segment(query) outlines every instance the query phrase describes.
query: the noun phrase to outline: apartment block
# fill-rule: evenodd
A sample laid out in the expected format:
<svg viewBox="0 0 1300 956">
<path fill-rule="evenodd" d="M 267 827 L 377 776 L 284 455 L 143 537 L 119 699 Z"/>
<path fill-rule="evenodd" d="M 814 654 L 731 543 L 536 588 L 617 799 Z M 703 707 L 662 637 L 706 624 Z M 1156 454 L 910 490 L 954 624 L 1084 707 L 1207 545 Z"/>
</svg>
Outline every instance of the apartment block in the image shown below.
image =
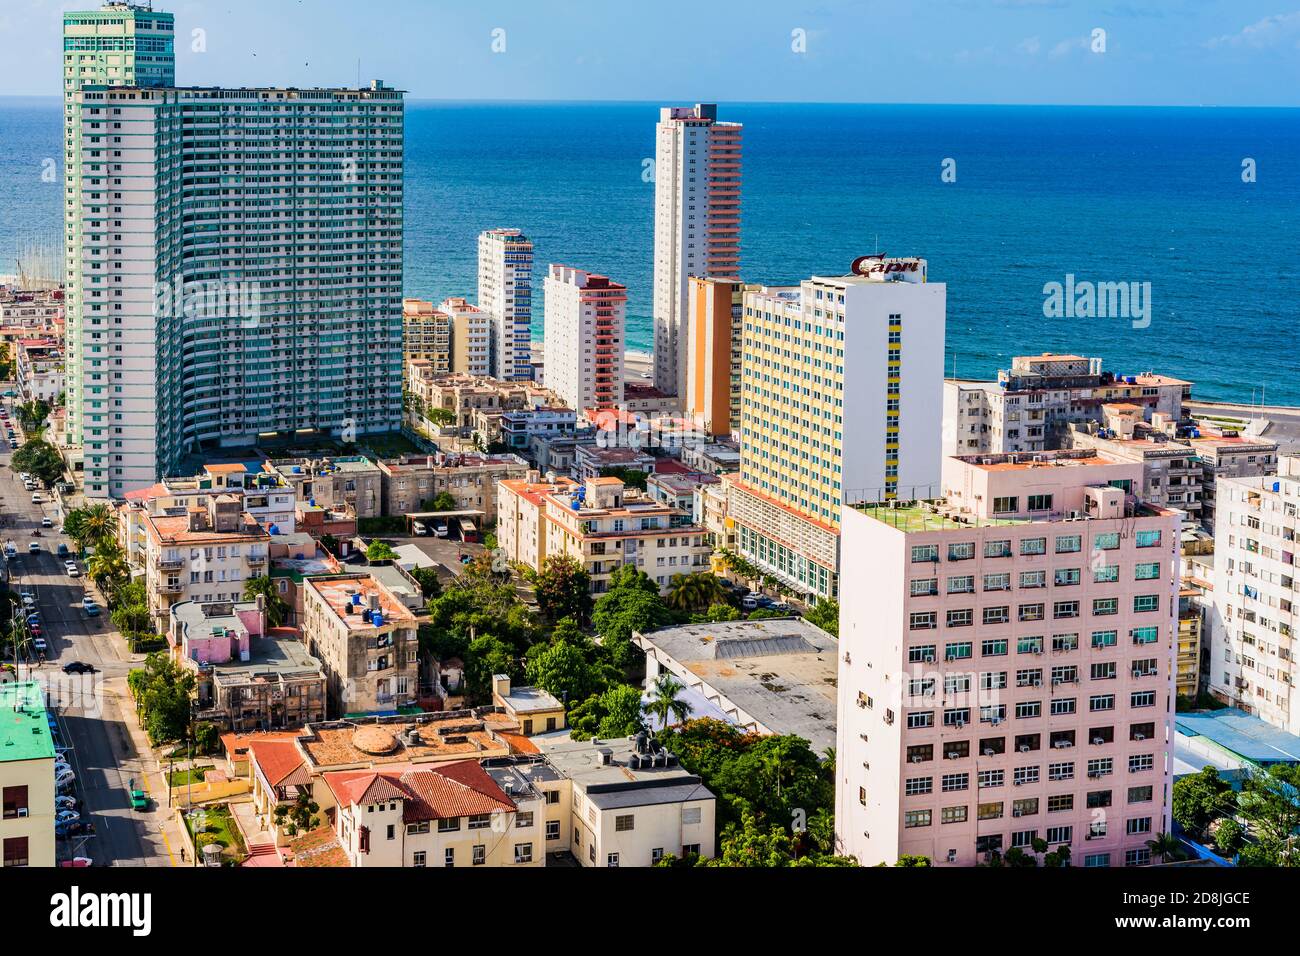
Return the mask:
<svg viewBox="0 0 1300 956">
<path fill-rule="evenodd" d="M 921 854 L 937 865 L 971 866 L 1016 848 L 1031 854 L 1034 840 L 1045 840 L 1052 851 L 1069 846 L 1073 866 L 1141 865 L 1152 861 L 1146 841 L 1169 829 L 1175 648 L 1179 602 L 1177 512 L 1143 505 L 1130 491 L 1142 481 L 1142 466 L 1086 452 L 946 458 L 941 498 L 845 506 L 843 530 L 845 580 L 841 592 L 836 818 L 839 852 L 855 855 L 861 864 L 893 863 L 902 854 Z"/>
<path fill-rule="evenodd" d="M 377 464 L 382 474 L 385 514 L 398 516 L 425 510 L 434 498 L 444 492 L 456 499 L 456 510 L 479 512 L 484 524 L 488 526 L 497 520 L 497 483 L 501 480 L 526 478 L 530 467 L 525 460 L 514 454 L 487 455 L 438 453 L 432 456 L 413 456 L 389 462 L 382 461 Z"/>
<path fill-rule="evenodd" d="M 1209 692 L 1221 700 L 1290 733 L 1300 733 L 1300 706 L 1296 694 L 1297 674 L 1295 640 L 1300 630 L 1300 576 L 1296 571 L 1300 522 L 1300 458 L 1282 457 L 1276 477 L 1217 478 L 1217 516 L 1215 524 L 1213 605 L 1210 614 Z"/>
<path fill-rule="evenodd" d="M 170 610 L 177 602 L 188 601 L 198 604 L 225 603 L 241 601 L 246 580 L 267 574 L 270 534 L 242 509 L 242 499 L 230 493 L 209 497 L 205 505 L 191 504 L 182 514 L 136 514 L 143 534 L 144 581 L 150 609 L 161 633 L 167 632 Z"/>
<path fill-rule="evenodd" d="M 1236 429 L 1219 429 L 1212 432 L 1205 428 L 1205 423 L 1198 421 L 1198 427 L 1186 441 L 1198 457 L 1203 472 L 1201 522 L 1208 531 L 1214 533 L 1216 510 L 1216 483 L 1218 478 L 1269 476 L 1277 473 L 1279 460 L 1279 446 L 1275 441 L 1243 435 Z"/>
<path fill-rule="evenodd" d="M 18 339 L 10 354 L 15 364 L 14 375 L 20 396 L 26 401 L 40 400 L 53 405 L 66 386 L 64 350 L 60 341 L 50 338 Z"/>
<path fill-rule="evenodd" d="M 581 486 L 568 477 L 549 476 L 545 481 L 537 471 L 531 471 L 524 478 L 505 480 L 498 483 L 497 539 L 498 547 L 509 562 L 539 569 L 548 556 L 548 524 L 546 501 L 552 494 L 572 494 Z"/>
<path fill-rule="evenodd" d="M 432 302 L 407 297 L 403 302 L 403 366 L 409 376 L 412 361 L 427 362 L 432 374 L 438 376 L 451 374 L 451 318 L 444 312 L 434 307 Z"/>
<path fill-rule="evenodd" d="M 95 236 L 87 227 L 102 220 L 84 220 L 76 200 L 82 193 L 83 134 L 90 135 L 82 121 L 76 95 L 86 86 L 138 87 L 172 87 L 175 83 L 174 14 L 127 2 L 109 2 L 97 11 L 69 11 L 63 15 L 63 54 L 66 306 L 68 395 L 67 400 L 67 434 L 70 444 L 82 444 L 83 322 L 89 290 L 83 282 L 83 253 L 87 251 L 87 241 Z M 98 331 L 101 348 L 105 332 Z M 110 276 L 100 275 L 99 286 Z M 124 277 L 113 276 L 114 286 Z"/>
<path fill-rule="evenodd" d="M 353 714 L 394 713 L 415 704 L 418 687 L 418 645 L 416 617 L 390 589 L 368 573 L 306 578 L 303 585 L 303 639 L 312 655 L 322 662 L 328 681 L 328 703 L 331 716 Z"/>
<path fill-rule="evenodd" d="M 492 323 L 490 314 L 460 297 L 444 299 L 437 309 L 450 318 L 451 341 L 450 372 L 455 375 L 488 376 L 491 372 L 490 349 Z"/>
<path fill-rule="evenodd" d="M 0 855 L 2 867 L 54 867 L 56 858 L 55 835 L 55 754 L 42 686 L 34 681 L 0 683 Z"/>
<path fill-rule="evenodd" d="M 502 228 L 483 231 L 478 238 L 478 301 L 480 308 L 491 316 L 491 376 L 508 381 L 531 379 L 531 324 L 533 244 L 519 229 Z"/>
<path fill-rule="evenodd" d="M 850 276 L 809 278 L 796 287 L 766 287 L 744 292 L 740 472 L 733 484 L 729 512 L 736 525 L 739 553 L 801 594 L 818 599 L 838 595 L 840 507 L 847 493 L 881 499 L 934 493 L 940 478 L 939 434 L 946 305 L 946 285 L 929 281 L 925 259 L 872 256 L 855 259 Z"/>
<path fill-rule="evenodd" d="M 744 285 L 736 281 L 706 277 L 690 277 L 688 284 L 688 318 L 690 351 L 687 360 L 687 386 L 684 392 L 684 413 L 710 436 L 727 438 L 739 427 L 741 416 L 741 362 L 744 326 L 742 316 L 744 290 L 756 291 L 761 287 Z"/>
<path fill-rule="evenodd" d="M 1157 411 L 1176 423 L 1183 420 L 1183 402 L 1191 398 L 1192 383 L 1150 372 L 1130 377 L 1102 371 L 1101 358 L 1045 353 L 1033 356 L 1013 356 L 1011 368 L 1000 371 L 996 382 L 951 378 L 943 383 L 943 454 L 949 455 L 1038 451 L 1060 448 L 1070 423 L 1081 424 L 1101 420 L 1100 406 L 1113 403 L 1138 404 L 1146 421 Z"/>
<path fill-rule="evenodd" d="M 268 434 L 343 438 L 396 431 L 401 427 L 403 96 L 375 81 L 369 89 L 234 89 L 119 86 L 110 81 L 69 91 L 70 134 L 68 332 L 71 434 L 82 446 L 84 490 L 88 498 L 108 498 L 176 472 L 182 457 L 199 444 L 208 449 L 252 446 Z M 212 156 L 257 157 L 252 167 L 212 174 Z M 293 169 L 292 183 L 263 176 L 262 166 Z M 217 231 L 191 211 L 205 207 L 223 222 Z"/>
<path fill-rule="evenodd" d="M 626 287 L 603 276 L 553 263 L 544 281 L 545 304 L 544 335 L 546 350 L 546 385 L 558 395 L 563 404 L 576 410 L 615 408 L 623 401 L 624 337 L 627 297 Z"/>
<path fill-rule="evenodd" d="M 263 461 L 263 470 L 293 490 L 297 501 L 316 506 L 353 512 L 357 518 L 379 517 L 382 512 L 382 475 L 376 464 L 363 456 L 353 455 L 314 459 L 304 458 L 280 458 Z"/>
<path fill-rule="evenodd" d="M 687 395 L 687 368 L 691 353 L 688 311 L 688 283 L 691 275 L 739 280 L 743 125 L 718 121 L 716 104 L 697 104 L 692 107 L 662 107 L 656 130 L 654 278 L 653 291 L 655 386 L 667 395 Z"/>
<path fill-rule="evenodd" d="M 310 655 L 294 628 L 267 628 L 263 610 L 257 603 L 245 601 L 201 604 L 186 601 L 171 607 L 167 637 L 183 665 L 196 675 L 195 719 L 215 723 L 225 731 L 240 732 L 294 728 L 326 719 L 326 678 L 320 663 Z"/>
</svg>

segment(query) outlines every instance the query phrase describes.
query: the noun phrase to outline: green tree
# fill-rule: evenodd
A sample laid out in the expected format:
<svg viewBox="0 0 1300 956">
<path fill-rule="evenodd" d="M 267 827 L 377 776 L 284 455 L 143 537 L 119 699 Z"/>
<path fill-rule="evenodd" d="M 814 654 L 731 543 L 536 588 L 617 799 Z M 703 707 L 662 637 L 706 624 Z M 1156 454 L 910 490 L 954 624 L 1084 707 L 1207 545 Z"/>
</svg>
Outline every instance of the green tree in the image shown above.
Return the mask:
<svg viewBox="0 0 1300 956">
<path fill-rule="evenodd" d="M 366 555 L 367 561 L 373 564 L 386 561 L 391 561 L 397 558 L 397 554 L 392 547 L 382 540 L 373 540 L 368 546 L 366 550 Z"/>
<path fill-rule="evenodd" d="M 596 691 L 597 678 L 582 649 L 565 642 L 558 642 L 545 645 L 539 644 L 530 649 L 526 659 L 526 676 L 530 684 L 541 687 L 562 701 L 572 702 L 585 700 Z"/>
<path fill-rule="evenodd" d="M 194 730 L 194 746 L 197 753 L 208 755 L 217 754 L 220 744 L 220 730 L 216 724 L 208 721 L 204 721 L 195 723 Z"/>
<path fill-rule="evenodd" d="M 612 687 L 600 694 L 591 696 L 571 709 L 568 718 L 573 739 L 626 737 L 644 729 L 641 707 L 641 693 L 638 688 L 625 684 Z"/>
<path fill-rule="evenodd" d="M 643 705 L 644 713 L 656 717 L 659 728 L 667 729 L 674 717 L 679 724 L 688 719 L 693 709 L 687 701 L 679 699 L 685 687 L 671 672 L 663 671 L 657 677 L 650 689 L 651 699 Z"/>
<path fill-rule="evenodd" d="M 425 413 L 425 417 L 432 422 L 440 426 L 447 426 L 455 424 L 457 420 L 456 414 L 452 410 L 441 407 L 428 408 Z"/>
<path fill-rule="evenodd" d="M 429 505 L 421 510 L 440 512 L 447 511 L 455 511 L 459 509 L 459 504 L 455 498 L 448 491 L 444 491 L 437 494 L 428 504 Z"/>
<path fill-rule="evenodd" d="M 1159 832 L 1151 839 L 1147 840 L 1146 844 L 1151 853 L 1162 862 L 1169 862 L 1182 858 L 1184 854 L 1179 840 L 1169 833 Z"/>
<path fill-rule="evenodd" d="M 11 456 L 11 468 L 17 472 L 27 472 L 47 485 L 52 485 L 62 478 L 64 470 L 64 463 L 57 449 L 49 443 L 40 439 L 33 439 L 28 441 Z"/>
<path fill-rule="evenodd" d="M 116 538 L 117 522 L 116 516 L 111 507 L 104 503 L 97 503 L 80 510 L 83 518 L 81 523 L 85 537 L 85 544 L 96 545 L 103 540 Z"/>
<path fill-rule="evenodd" d="M 492 635 L 484 635 L 471 641 L 464 656 L 466 693 L 475 702 L 486 703 L 492 700 L 492 678 L 497 674 L 508 674 L 513 681 L 519 678 L 520 672 L 513 648 L 506 642 Z"/>
<path fill-rule="evenodd" d="M 426 602 L 439 596 L 443 590 L 436 567 L 428 566 L 426 567 L 415 567 L 410 569 L 410 573 L 420 587 Z"/>
<path fill-rule="evenodd" d="M 1232 817 L 1223 817 L 1210 827 L 1214 845 L 1221 855 L 1230 858 L 1240 849 L 1245 835 L 1245 829 L 1240 822 Z"/>
<path fill-rule="evenodd" d="M 808 621 L 833 636 L 838 636 L 839 617 L 840 611 L 838 601 L 831 599 L 825 599 L 810 608 L 805 617 Z"/>
<path fill-rule="evenodd" d="M 700 611 L 714 604 L 726 602 L 726 592 L 713 574 L 709 572 L 698 572 L 691 574 L 677 574 L 670 579 L 666 601 L 669 607 L 683 611 Z"/>
<path fill-rule="evenodd" d="M 1237 816 L 1254 832 L 1257 848 L 1243 848 L 1242 857 L 1249 860 L 1251 865 L 1267 865 L 1289 867 L 1300 866 L 1300 856 L 1296 843 L 1300 817 L 1300 765 L 1277 763 L 1251 773 L 1245 779 L 1237 799 Z"/>
<path fill-rule="evenodd" d="M 640 659 L 640 652 L 630 643 L 633 631 L 644 633 L 667 625 L 673 621 L 673 614 L 660 596 L 658 587 L 648 576 L 631 565 L 623 565 L 611 575 L 609 590 L 597 599 L 591 616 L 592 624 L 612 653 L 614 661 L 620 667 L 629 668 Z"/>
<path fill-rule="evenodd" d="M 165 651 L 147 655 L 144 668 L 131 671 L 127 677 L 151 745 L 157 746 L 165 742 L 184 739 L 189 731 L 191 700 L 196 682 L 193 674 L 177 665 Z"/>
<path fill-rule="evenodd" d="M 922 855 L 905 854 L 900 856 L 895 864 L 896 867 L 922 867 L 927 868 L 932 866 L 930 858 Z"/>
<path fill-rule="evenodd" d="M 716 623 L 740 620 L 743 615 L 738 609 L 729 604 L 717 603 L 710 606 L 702 617 L 704 622 L 711 623 Z"/>
<path fill-rule="evenodd" d="M 1172 790 L 1172 817 L 1189 833 L 1200 841 L 1211 822 L 1231 812 L 1235 802 L 1231 785 L 1221 779 L 1217 768 L 1208 764 L 1199 773 L 1186 775 L 1175 781 Z"/>
<path fill-rule="evenodd" d="M 88 574 L 110 602 L 115 600 L 114 595 L 119 587 L 129 582 L 130 571 L 123 548 L 113 538 L 105 538 L 98 541 L 94 551 L 87 563 Z"/>
<path fill-rule="evenodd" d="M 649 474 L 642 470 L 618 467 L 605 470 L 603 474 L 607 477 L 615 477 L 622 481 L 626 487 L 636 488 L 644 492 L 647 488 Z"/>
<path fill-rule="evenodd" d="M 109 615 L 114 628 L 125 636 L 136 635 L 143 633 L 153 633 L 153 621 L 147 606 L 142 604 L 119 604 Z"/>
<path fill-rule="evenodd" d="M 245 581 L 243 592 L 245 600 L 254 601 L 262 597 L 268 627 L 281 627 L 286 623 L 290 609 L 288 603 L 279 594 L 277 583 L 268 575 L 250 577 Z"/>
<path fill-rule="evenodd" d="M 573 618 L 580 622 L 587 620 L 591 613 L 590 576 L 576 559 L 566 554 L 557 554 L 546 558 L 540 571 L 533 576 L 536 600 L 544 618 L 554 621 L 567 617 Z"/>
</svg>

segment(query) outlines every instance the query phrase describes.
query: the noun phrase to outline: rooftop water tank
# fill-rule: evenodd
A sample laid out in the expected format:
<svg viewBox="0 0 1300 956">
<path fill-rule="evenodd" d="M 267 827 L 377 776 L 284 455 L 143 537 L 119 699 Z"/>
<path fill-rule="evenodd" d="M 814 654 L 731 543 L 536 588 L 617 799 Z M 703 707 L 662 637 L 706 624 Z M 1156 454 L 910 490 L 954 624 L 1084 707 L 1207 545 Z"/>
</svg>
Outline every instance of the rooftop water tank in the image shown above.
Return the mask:
<svg viewBox="0 0 1300 956">
<path fill-rule="evenodd" d="M 301 474 L 302 470 L 301 466 L 295 465 L 290 469 L 293 474 Z"/>
<path fill-rule="evenodd" d="M 268 533 L 272 535 L 276 535 L 280 533 L 277 525 L 273 523 L 268 527 Z"/>
<path fill-rule="evenodd" d="M 351 604 L 359 606 L 362 602 L 362 597 L 360 593 L 354 593 L 351 597 Z"/>
</svg>

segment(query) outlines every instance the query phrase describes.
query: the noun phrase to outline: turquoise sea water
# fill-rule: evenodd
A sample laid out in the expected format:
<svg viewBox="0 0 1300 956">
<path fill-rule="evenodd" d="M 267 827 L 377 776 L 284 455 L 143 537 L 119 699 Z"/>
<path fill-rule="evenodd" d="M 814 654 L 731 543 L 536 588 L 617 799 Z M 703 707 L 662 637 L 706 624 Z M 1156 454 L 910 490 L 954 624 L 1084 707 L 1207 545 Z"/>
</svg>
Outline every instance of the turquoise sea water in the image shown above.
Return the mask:
<svg viewBox="0 0 1300 956">
<path fill-rule="evenodd" d="M 721 104 L 720 116 L 745 123 L 742 273 L 747 281 L 786 284 L 816 272 L 841 274 L 856 255 L 874 251 L 928 257 L 930 278 L 948 283 L 948 370 L 963 376 L 989 376 L 1013 354 L 1045 350 L 1100 354 L 1110 370 L 1127 375 L 1152 368 L 1196 381 L 1198 397 L 1232 400 L 1300 404 L 1300 114 L 1298 110 L 739 104 Z M 537 289 L 546 263 L 554 260 L 610 275 L 630 287 L 628 346 L 646 351 L 651 339 L 653 185 L 642 180 L 643 160 L 653 155 L 657 103 L 482 104 L 414 101 L 407 107 L 405 284 L 409 294 L 432 299 L 475 292 L 476 233 L 491 226 L 521 226 L 537 244 Z M 58 99 L 0 99 L 0 273 L 12 272 L 13 251 L 22 238 L 59 236 L 60 182 L 41 181 L 42 160 L 60 156 L 60 107 Z M 1069 274 L 1078 281 L 1151 283 L 1152 318 L 1146 329 L 1119 318 L 1044 318 L 1043 286 Z M 955 160 L 956 182 L 940 180 L 945 159 Z M 1256 182 L 1241 181 L 1245 159 L 1254 160 Z M 541 336 L 540 294 L 533 335 Z"/>
</svg>

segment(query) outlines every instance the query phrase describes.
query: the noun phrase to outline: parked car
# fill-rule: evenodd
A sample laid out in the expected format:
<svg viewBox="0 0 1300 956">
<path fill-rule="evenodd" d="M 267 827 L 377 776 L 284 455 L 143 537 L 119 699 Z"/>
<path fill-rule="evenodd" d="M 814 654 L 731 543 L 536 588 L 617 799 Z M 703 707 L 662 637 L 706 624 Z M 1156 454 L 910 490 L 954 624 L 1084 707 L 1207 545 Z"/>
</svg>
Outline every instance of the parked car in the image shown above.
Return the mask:
<svg viewBox="0 0 1300 956">
<path fill-rule="evenodd" d="M 75 796 L 67 795 L 60 795 L 55 798 L 55 807 L 56 811 L 69 810 L 78 810 L 79 802 Z"/>
<path fill-rule="evenodd" d="M 55 819 L 56 825 L 61 824 L 67 825 L 76 822 L 82 817 L 78 810 L 56 810 Z"/>
<path fill-rule="evenodd" d="M 57 547 L 57 554 L 59 558 L 67 558 L 70 552 L 66 543 L 60 542 Z"/>
<path fill-rule="evenodd" d="M 414 534 L 418 536 L 423 536 L 428 535 L 429 531 L 427 526 L 420 522 L 417 521 L 412 523 L 412 529 Z"/>
<path fill-rule="evenodd" d="M 434 535 L 441 538 L 445 538 L 448 537 L 448 529 L 446 523 L 439 523 L 434 525 Z"/>
<path fill-rule="evenodd" d="M 35 599 L 33 593 L 24 591 L 25 592 L 20 592 L 20 597 L 25 608 L 26 607 L 35 607 Z"/>
<path fill-rule="evenodd" d="M 42 518 L 41 523 L 42 528 L 49 529 L 53 528 L 52 520 L 50 517 L 46 516 Z"/>
<path fill-rule="evenodd" d="M 71 674 L 92 674 L 97 673 L 97 669 L 93 665 L 80 661 L 73 661 L 64 665 L 62 669 L 64 673 Z"/>
<path fill-rule="evenodd" d="M 71 561 L 66 561 L 64 566 L 66 574 L 70 577 L 78 577 L 80 572 L 75 562 Z"/>
<path fill-rule="evenodd" d="M 744 610 L 754 610 L 758 608 L 758 599 L 751 595 L 745 595 L 741 600 L 741 605 Z"/>
<path fill-rule="evenodd" d="M 40 493 L 33 493 L 31 497 L 31 503 L 36 504 L 41 504 L 43 501 L 42 497 Z"/>
<path fill-rule="evenodd" d="M 32 639 L 31 646 L 38 654 L 46 654 L 48 650 L 48 646 L 43 637 L 36 636 Z"/>
<path fill-rule="evenodd" d="M 55 775 L 55 783 L 57 788 L 62 789 L 70 787 L 75 783 L 75 774 L 70 768 L 66 767 L 56 770 Z"/>
<path fill-rule="evenodd" d="M 98 605 L 91 596 L 87 595 L 83 597 L 82 604 L 83 608 L 89 616 L 96 616 L 100 613 Z"/>
</svg>

